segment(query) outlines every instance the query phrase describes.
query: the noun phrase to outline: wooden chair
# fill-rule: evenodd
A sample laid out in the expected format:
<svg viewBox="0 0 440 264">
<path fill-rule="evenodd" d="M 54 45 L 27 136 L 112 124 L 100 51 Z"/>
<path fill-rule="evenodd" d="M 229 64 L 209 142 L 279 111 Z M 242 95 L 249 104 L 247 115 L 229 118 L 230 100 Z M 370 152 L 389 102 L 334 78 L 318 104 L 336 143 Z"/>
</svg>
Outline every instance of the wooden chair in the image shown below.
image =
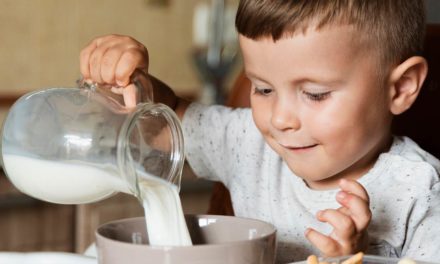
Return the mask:
<svg viewBox="0 0 440 264">
<path fill-rule="evenodd" d="M 440 24 L 428 25 L 425 43 L 424 56 L 428 59 L 429 70 L 427 79 L 418 98 L 413 106 L 403 114 L 396 117 L 393 124 L 393 130 L 394 134 L 408 136 L 417 142 L 423 148 L 435 156 L 440 159 Z M 213 189 L 208 213 L 213 214 L 232 215 L 234 214 L 229 192 L 222 183 L 215 183 Z M 236 81 L 231 91 L 227 105 L 234 107 L 249 107 L 250 82 L 242 73 Z"/>
</svg>

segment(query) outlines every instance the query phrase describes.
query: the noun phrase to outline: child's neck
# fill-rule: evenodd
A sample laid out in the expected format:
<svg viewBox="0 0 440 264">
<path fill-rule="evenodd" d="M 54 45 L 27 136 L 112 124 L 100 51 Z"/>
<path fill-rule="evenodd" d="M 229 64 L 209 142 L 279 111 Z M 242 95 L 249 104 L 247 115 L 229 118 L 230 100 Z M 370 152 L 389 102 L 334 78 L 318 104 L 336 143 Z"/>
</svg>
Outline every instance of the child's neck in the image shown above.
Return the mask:
<svg viewBox="0 0 440 264">
<path fill-rule="evenodd" d="M 367 173 L 373 167 L 377 160 L 380 154 L 386 152 L 390 149 L 392 142 L 392 135 L 386 135 L 379 143 L 376 147 L 372 149 L 369 153 L 348 168 L 328 178 L 318 181 L 305 181 L 309 188 L 316 190 L 326 190 L 335 189 L 339 188 L 338 183 L 340 179 L 345 179 L 358 180 Z"/>
</svg>

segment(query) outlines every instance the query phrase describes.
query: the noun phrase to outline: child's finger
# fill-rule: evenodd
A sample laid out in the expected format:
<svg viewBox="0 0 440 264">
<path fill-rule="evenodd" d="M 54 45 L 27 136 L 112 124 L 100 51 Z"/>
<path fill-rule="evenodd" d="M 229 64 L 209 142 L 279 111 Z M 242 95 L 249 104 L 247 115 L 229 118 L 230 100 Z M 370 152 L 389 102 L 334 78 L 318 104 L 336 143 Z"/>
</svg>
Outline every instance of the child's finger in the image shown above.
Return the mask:
<svg viewBox="0 0 440 264">
<path fill-rule="evenodd" d="M 104 83 L 113 85 L 116 84 L 115 71 L 118 63 L 122 54 L 122 50 L 114 47 L 108 49 L 107 50 L 103 55 L 100 66 L 100 75 L 103 82 Z"/>
<path fill-rule="evenodd" d="M 369 197 L 367 192 L 363 186 L 358 182 L 354 180 L 344 179 L 343 179 L 339 181 L 339 185 L 342 190 L 346 192 L 351 193 L 358 196 L 364 200 L 369 204 Z"/>
<path fill-rule="evenodd" d="M 328 256 L 334 256 L 339 255 L 339 249 L 338 251 L 339 246 L 338 243 L 331 238 L 322 234 L 311 228 L 308 228 L 305 233 L 306 238 L 317 248 L 325 255 Z"/>
<path fill-rule="evenodd" d="M 134 84 L 131 84 L 129 85 L 123 89 L 123 94 L 124 102 L 126 107 L 131 108 L 136 106 L 137 98 L 136 99 L 137 94 L 136 89 L 137 89 Z"/>
<path fill-rule="evenodd" d="M 116 65 L 123 50 L 118 47 L 126 38 L 116 35 L 108 35 L 95 39 L 96 48 L 91 51 L 89 57 L 89 66 L 90 78 L 95 82 L 99 83 L 103 83 L 114 84 L 113 79 L 115 65 Z M 101 73 L 106 72 L 105 77 L 108 81 L 105 80 L 103 74 Z"/>
<path fill-rule="evenodd" d="M 101 75 L 101 70 L 102 60 L 106 52 L 111 48 L 109 44 L 105 42 L 97 46 L 90 55 L 89 61 L 89 65 L 90 77 L 94 82 L 99 83 L 104 83 L 104 82 Z"/>
<path fill-rule="evenodd" d="M 97 48 L 96 40 L 94 40 L 90 43 L 87 46 L 81 50 L 80 55 L 80 70 L 81 74 L 85 79 L 89 79 L 91 75 L 90 76 L 89 62 L 91 53 Z"/>
<path fill-rule="evenodd" d="M 357 231 L 361 231 L 365 229 L 368 225 L 371 219 L 371 212 L 367 201 L 356 195 L 342 191 L 336 195 L 336 199 L 343 207 L 349 210 L 338 210 L 345 215 L 349 215 L 355 225 Z"/>
<path fill-rule="evenodd" d="M 351 211 L 346 207 L 342 206 L 337 209 L 337 210 L 345 215 L 350 216 L 351 216 Z"/>
<path fill-rule="evenodd" d="M 353 236 L 356 232 L 356 227 L 351 217 L 346 215 L 342 213 L 337 210 L 331 209 L 319 211 L 316 218 L 320 221 L 329 223 L 334 229 L 332 233 L 331 237 L 336 240 L 342 245 L 345 241 L 349 241 Z"/>
<path fill-rule="evenodd" d="M 116 83 L 120 86 L 126 86 L 130 82 L 130 78 L 133 73 L 136 69 L 148 69 L 148 54 L 146 51 L 142 51 L 138 49 L 129 49 L 123 53 L 118 62 L 115 71 L 115 79 Z"/>
</svg>

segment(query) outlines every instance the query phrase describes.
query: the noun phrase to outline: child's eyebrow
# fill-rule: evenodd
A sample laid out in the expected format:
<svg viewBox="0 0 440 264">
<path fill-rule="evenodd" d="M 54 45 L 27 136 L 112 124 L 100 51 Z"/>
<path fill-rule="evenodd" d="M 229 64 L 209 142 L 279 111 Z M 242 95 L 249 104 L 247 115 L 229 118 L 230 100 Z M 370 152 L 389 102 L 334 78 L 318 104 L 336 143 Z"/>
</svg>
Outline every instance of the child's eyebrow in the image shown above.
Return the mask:
<svg viewBox="0 0 440 264">
<path fill-rule="evenodd" d="M 245 74 L 248 79 L 257 80 L 262 82 L 269 83 L 269 82 L 257 76 L 257 75 L 250 72 L 245 72 Z"/>
<path fill-rule="evenodd" d="M 301 78 L 303 79 L 294 80 L 293 83 L 302 84 L 306 83 L 310 83 L 321 84 L 330 86 L 339 85 L 343 83 L 344 83 L 344 81 L 339 79 L 325 79 L 307 78 Z"/>
<path fill-rule="evenodd" d="M 310 78 L 304 77 L 306 78 L 301 78 L 294 80 L 291 81 L 291 83 L 296 84 L 301 84 L 310 83 L 321 84 L 331 86 L 335 86 L 344 83 L 344 81 L 339 79 L 330 79 L 332 78 L 326 79 Z M 266 83 L 270 83 L 270 82 L 263 79 L 255 74 L 251 72 L 245 72 L 246 77 L 251 80 L 255 80 L 260 81 Z"/>
</svg>

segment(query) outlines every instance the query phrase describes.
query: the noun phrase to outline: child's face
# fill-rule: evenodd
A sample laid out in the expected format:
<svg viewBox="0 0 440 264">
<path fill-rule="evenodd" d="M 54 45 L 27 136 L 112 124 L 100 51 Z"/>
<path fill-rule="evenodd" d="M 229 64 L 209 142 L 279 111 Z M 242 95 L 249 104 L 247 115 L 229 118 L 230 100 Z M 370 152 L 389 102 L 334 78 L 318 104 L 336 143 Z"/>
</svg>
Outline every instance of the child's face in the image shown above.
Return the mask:
<svg viewBox="0 0 440 264">
<path fill-rule="evenodd" d="M 389 108 L 389 92 L 380 80 L 377 71 L 377 58 L 372 51 L 361 47 L 358 42 L 352 41 L 355 31 L 349 26 L 328 27 L 319 31 L 308 30 L 306 34 L 299 34 L 276 41 L 266 38 L 255 41 L 240 35 L 240 43 L 243 55 L 246 73 L 252 83 L 251 100 L 254 121 L 269 145 L 282 157 L 293 172 L 304 179 L 314 189 L 335 187 L 338 179 L 342 177 L 357 179 L 370 169 L 379 153 L 389 145 L 391 115 Z"/>
</svg>

